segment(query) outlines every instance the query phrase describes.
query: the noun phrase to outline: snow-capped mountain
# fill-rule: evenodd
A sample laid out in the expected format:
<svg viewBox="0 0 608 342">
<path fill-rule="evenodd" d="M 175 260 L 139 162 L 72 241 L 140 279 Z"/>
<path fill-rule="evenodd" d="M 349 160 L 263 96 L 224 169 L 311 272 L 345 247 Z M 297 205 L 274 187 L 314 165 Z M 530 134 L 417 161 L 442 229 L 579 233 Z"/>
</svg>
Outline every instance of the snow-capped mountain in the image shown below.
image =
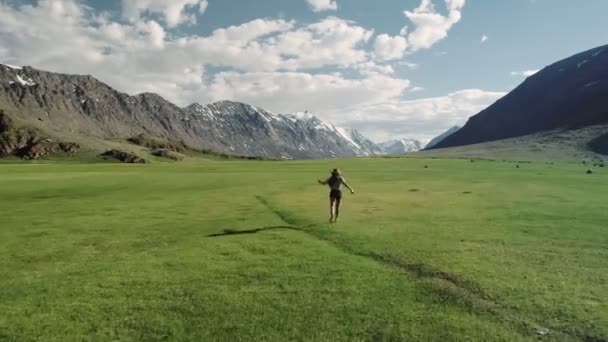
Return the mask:
<svg viewBox="0 0 608 342">
<path fill-rule="evenodd" d="M 410 139 L 401 139 L 399 140 L 393 140 L 378 144 L 378 145 L 382 150 L 383 154 L 388 155 L 394 155 L 407 153 L 414 152 L 418 151 L 422 149 L 422 143 L 416 140 Z"/>
<path fill-rule="evenodd" d="M 277 114 L 247 104 L 229 101 L 222 101 L 206 105 L 196 104 L 181 108 L 154 94 L 149 93 L 132 96 L 119 92 L 90 76 L 70 75 L 47 72 L 28 67 L 17 67 L 0 64 L 0 107 L 20 122 L 38 127 L 44 130 L 107 140 L 127 139 L 143 133 L 177 142 L 193 147 L 241 155 L 301 159 L 364 156 L 374 154 L 378 150 L 374 144 L 358 132 L 334 126 L 309 113 Z"/>
<path fill-rule="evenodd" d="M 367 145 L 360 145 L 364 138 L 359 133 L 338 127 L 309 113 L 279 114 L 272 113 L 261 108 L 241 103 L 229 101 L 222 101 L 206 105 L 194 104 L 184 108 L 186 115 L 185 120 L 187 127 L 198 135 L 209 136 L 213 141 L 213 148 L 239 154 L 265 156 L 269 157 L 274 156 L 289 158 L 318 158 L 363 156 L 372 154 Z"/>
<path fill-rule="evenodd" d="M 356 145 L 361 151 L 360 155 L 365 156 L 380 155 L 384 154 L 382 148 L 358 131 L 354 129 L 346 129 L 344 133 L 346 135 L 348 135 L 350 141 Z"/>
</svg>

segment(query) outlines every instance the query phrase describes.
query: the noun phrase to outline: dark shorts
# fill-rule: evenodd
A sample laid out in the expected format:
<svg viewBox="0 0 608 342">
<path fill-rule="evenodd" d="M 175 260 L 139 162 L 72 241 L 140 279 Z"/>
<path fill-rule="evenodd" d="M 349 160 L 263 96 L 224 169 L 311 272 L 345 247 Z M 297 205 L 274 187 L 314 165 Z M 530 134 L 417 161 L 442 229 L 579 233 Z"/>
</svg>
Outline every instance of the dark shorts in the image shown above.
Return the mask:
<svg viewBox="0 0 608 342">
<path fill-rule="evenodd" d="M 342 191 L 340 190 L 331 190 L 329 196 L 332 199 L 341 199 L 342 197 Z"/>
</svg>

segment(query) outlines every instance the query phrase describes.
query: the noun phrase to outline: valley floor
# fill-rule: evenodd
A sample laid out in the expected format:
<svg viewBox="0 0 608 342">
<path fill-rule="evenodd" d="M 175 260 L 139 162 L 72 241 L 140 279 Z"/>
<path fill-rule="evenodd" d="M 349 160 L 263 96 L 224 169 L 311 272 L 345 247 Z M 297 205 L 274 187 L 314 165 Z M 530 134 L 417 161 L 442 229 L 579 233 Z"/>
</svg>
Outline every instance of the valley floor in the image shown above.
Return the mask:
<svg viewBox="0 0 608 342">
<path fill-rule="evenodd" d="M 1 164 L 0 173 L 0 341 L 140 340 L 145 341 L 283 341 L 424 340 L 433 341 L 608 340 L 608 213 L 605 198 L 608 188 L 608 173 L 603 168 L 588 176 L 584 165 L 527 163 L 517 168 L 514 163 L 416 158 L 294 162 L 217 162 L 139 165 Z M 315 182 L 338 165 L 358 193 L 345 197 L 342 221 L 337 225 L 327 225 L 327 190 Z"/>
<path fill-rule="evenodd" d="M 592 165 L 602 163 L 608 158 L 606 155 L 596 153 L 590 149 L 589 143 L 602 136 L 608 132 L 608 125 L 597 125 L 577 129 L 548 131 L 530 135 L 478 144 L 417 152 L 409 155 L 413 157 L 432 158 L 474 158 L 492 160 L 523 161 L 567 162 L 580 163 L 585 162 Z M 602 149 L 608 150 L 608 146 L 602 145 Z"/>
</svg>

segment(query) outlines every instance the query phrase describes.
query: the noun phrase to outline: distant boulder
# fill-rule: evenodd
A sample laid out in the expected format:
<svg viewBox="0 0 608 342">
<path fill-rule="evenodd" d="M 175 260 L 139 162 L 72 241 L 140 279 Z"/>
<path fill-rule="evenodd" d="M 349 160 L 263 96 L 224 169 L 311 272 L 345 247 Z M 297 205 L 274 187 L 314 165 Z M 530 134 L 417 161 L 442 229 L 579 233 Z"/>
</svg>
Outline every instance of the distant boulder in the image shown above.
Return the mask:
<svg viewBox="0 0 608 342">
<path fill-rule="evenodd" d="M 105 159 L 113 159 L 126 163 L 137 163 L 141 164 L 146 163 L 146 160 L 136 155 L 122 151 L 113 149 L 105 152 L 99 156 Z"/>
<path fill-rule="evenodd" d="M 46 140 L 31 143 L 20 149 L 16 153 L 16 155 L 24 159 L 32 160 L 41 158 L 48 155 L 61 154 L 68 154 L 68 155 L 76 153 L 80 149 L 79 145 L 75 143 L 55 142 L 49 139 L 44 139 Z"/>
<path fill-rule="evenodd" d="M 153 151 L 152 150 L 151 154 L 158 157 L 169 159 L 177 161 L 181 161 L 186 157 L 182 154 L 171 150 L 165 149 L 157 149 Z"/>
</svg>

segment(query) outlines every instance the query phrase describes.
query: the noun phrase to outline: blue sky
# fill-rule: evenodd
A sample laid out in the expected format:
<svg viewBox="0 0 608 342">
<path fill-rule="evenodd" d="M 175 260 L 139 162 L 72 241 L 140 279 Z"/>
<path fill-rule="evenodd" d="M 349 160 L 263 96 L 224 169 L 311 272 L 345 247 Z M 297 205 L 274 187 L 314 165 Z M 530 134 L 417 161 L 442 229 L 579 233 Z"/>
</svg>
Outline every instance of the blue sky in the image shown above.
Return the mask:
<svg viewBox="0 0 608 342">
<path fill-rule="evenodd" d="M 341 126 L 356 128 L 376 140 L 411 138 L 426 140 L 455 124 L 460 124 L 522 82 L 526 75 L 567 56 L 608 43 L 608 0 L 588 0 L 583 3 L 569 0 L 336 0 L 102 0 L 35 0 L 29 1 L 0 0 L 0 61 L 62 72 L 91 74 L 126 93 L 155 92 L 180 105 L 226 99 L 248 102 L 276 112 L 310 111 Z"/>
</svg>

